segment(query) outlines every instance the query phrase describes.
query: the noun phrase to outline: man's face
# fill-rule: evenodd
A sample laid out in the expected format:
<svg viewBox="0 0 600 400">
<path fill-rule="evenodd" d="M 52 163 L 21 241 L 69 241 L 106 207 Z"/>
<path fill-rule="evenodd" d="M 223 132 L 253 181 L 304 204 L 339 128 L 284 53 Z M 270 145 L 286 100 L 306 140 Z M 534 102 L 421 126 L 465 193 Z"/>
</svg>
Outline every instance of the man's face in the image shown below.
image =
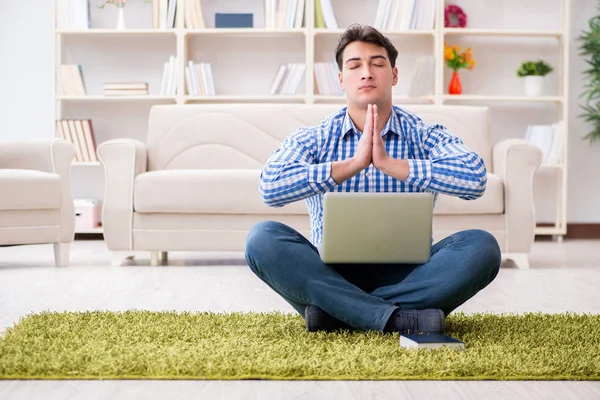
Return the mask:
<svg viewBox="0 0 600 400">
<path fill-rule="evenodd" d="M 387 100 L 391 101 L 392 92 L 391 88 L 397 84 L 398 76 L 398 71 L 396 67 L 392 68 L 387 52 L 384 47 L 364 42 L 356 41 L 351 43 L 344 49 L 342 71 L 338 74 L 341 87 L 345 90 L 349 102 L 353 103 L 354 105 L 366 107 L 369 103 L 381 103 Z"/>
</svg>

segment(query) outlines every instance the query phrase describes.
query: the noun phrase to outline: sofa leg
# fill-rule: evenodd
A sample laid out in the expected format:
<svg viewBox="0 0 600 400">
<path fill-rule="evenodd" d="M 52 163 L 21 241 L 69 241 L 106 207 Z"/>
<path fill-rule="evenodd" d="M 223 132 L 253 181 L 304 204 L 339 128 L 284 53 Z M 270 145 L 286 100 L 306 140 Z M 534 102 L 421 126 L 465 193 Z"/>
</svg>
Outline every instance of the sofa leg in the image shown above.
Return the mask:
<svg viewBox="0 0 600 400">
<path fill-rule="evenodd" d="M 166 251 L 162 251 L 164 252 L 160 252 L 161 263 L 164 265 L 167 265 L 168 263 L 168 252 Z"/>
<path fill-rule="evenodd" d="M 505 253 L 504 255 L 503 253 L 503 258 L 511 260 L 515 263 L 518 269 L 529 269 L 529 263 L 528 254 L 526 253 Z"/>
<path fill-rule="evenodd" d="M 69 265 L 69 252 L 71 248 L 71 243 L 53 243 L 54 247 L 54 263 L 58 267 L 65 267 Z"/>
<path fill-rule="evenodd" d="M 157 251 L 152 251 L 151 254 L 151 266 L 158 266 L 159 254 L 159 252 Z"/>
</svg>

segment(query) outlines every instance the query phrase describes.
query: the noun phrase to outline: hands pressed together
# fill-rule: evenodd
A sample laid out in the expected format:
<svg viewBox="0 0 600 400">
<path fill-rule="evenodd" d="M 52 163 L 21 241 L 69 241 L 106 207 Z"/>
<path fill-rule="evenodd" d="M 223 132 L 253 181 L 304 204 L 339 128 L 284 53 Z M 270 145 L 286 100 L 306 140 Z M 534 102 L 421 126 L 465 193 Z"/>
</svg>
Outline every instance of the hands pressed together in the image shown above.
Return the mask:
<svg viewBox="0 0 600 400">
<path fill-rule="evenodd" d="M 407 160 L 399 159 L 395 159 L 389 156 L 386 150 L 384 141 L 381 135 L 381 130 L 377 105 L 368 104 L 367 113 L 362 136 L 359 142 L 356 153 L 351 158 L 333 163 L 331 174 L 334 180 L 339 184 L 363 171 L 372 163 L 376 169 L 396 179 L 402 180 L 406 179 L 409 173 L 409 166 Z"/>
<path fill-rule="evenodd" d="M 366 168 L 372 163 L 378 169 L 383 169 L 385 164 L 389 159 L 382 136 L 380 135 L 381 129 L 379 122 L 378 106 L 369 104 L 367 109 L 367 113 L 362 136 L 359 142 L 357 150 L 354 156 L 355 165 L 359 172 Z"/>
</svg>

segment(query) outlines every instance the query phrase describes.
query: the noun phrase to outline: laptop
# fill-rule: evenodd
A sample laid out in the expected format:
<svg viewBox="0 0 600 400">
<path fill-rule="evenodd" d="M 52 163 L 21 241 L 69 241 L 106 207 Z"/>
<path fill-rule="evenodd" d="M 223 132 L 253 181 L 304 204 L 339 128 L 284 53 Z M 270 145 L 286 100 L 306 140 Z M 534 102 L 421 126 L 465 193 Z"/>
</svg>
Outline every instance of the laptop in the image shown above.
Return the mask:
<svg viewBox="0 0 600 400">
<path fill-rule="evenodd" d="M 424 263 L 429 261 L 432 241 L 433 193 L 376 193 L 354 192 L 329 192 L 324 195 L 324 201 L 322 242 L 318 248 L 322 261 L 329 264 L 342 263 Z"/>
</svg>

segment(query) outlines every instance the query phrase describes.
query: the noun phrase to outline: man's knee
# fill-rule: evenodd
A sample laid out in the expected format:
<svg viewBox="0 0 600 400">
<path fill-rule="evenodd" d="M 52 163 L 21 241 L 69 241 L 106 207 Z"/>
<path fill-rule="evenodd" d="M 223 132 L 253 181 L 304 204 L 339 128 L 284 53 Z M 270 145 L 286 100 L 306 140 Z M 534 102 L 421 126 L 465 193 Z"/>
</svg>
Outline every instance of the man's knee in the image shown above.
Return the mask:
<svg viewBox="0 0 600 400">
<path fill-rule="evenodd" d="M 246 250 L 249 247 L 255 247 L 262 244 L 263 245 L 270 243 L 277 235 L 290 229 L 286 225 L 276 221 L 262 221 L 254 225 L 250 230 L 246 240 Z"/>
<path fill-rule="evenodd" d="M 489 271 L 493 274 L 493 278 L 498 272 L 501 261 L 501 251 L 497 240 L 492 234 L 484 230 L 478 229 L 472 229 L 461 232 L 463 238 L 469 243 L 476 255 L 478 261 L 477 264 L 481 266 L 484 270 Z"/>
<path fill-rule="evenodd" d="M 274 221 L 261 221 L 253 226 L 249 232 L 246 240 L 245 251 L 245 257 L 248 264 L 251 269 L 256 272 L 257 265 L 262 257 L 271 254 L 280 236 L 291 230 L 291 229 L 284 224 Z"/>
<path fill-rule="evenodd" d="M 483 269 L 490 274 L 490 281 L 494 279 L 498 273 L 501 262 L 501 251 L 497 240 L 492 234 L 484 230 L 474 229 L 471 234 L 474 236 L 474 241 L 477 245 L 478 251 L 478 259 L 479 257 Z"/>
</svg>

